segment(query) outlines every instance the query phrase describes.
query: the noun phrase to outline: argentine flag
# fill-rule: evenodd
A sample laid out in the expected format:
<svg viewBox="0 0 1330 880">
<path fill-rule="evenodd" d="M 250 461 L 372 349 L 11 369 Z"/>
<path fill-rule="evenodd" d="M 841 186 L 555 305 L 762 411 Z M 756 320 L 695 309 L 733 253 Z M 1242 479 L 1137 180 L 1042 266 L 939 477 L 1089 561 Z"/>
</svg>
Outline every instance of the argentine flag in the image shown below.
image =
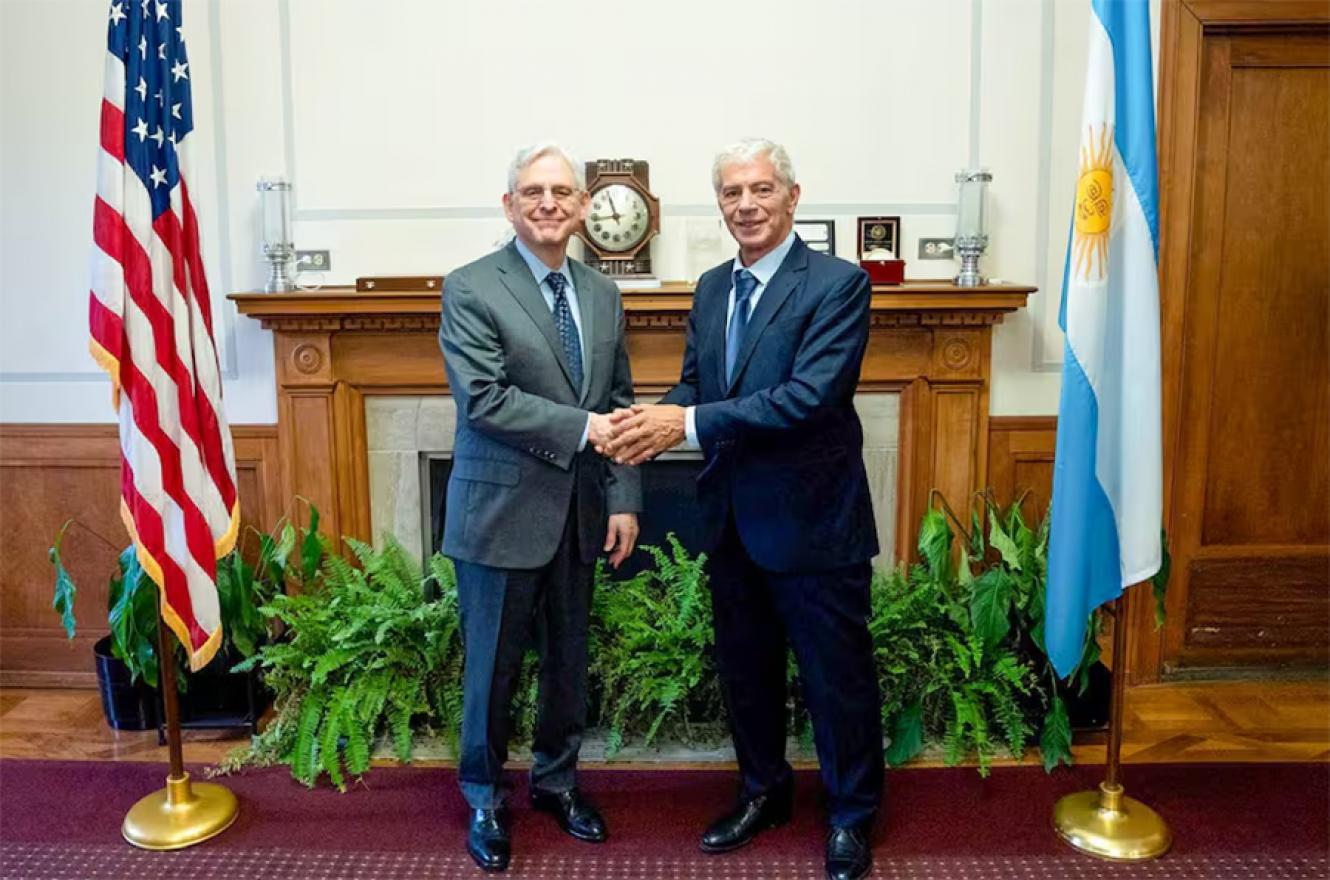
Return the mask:
<svg viewBox="0 0 1330 880">
<path fill-rule="evenodd" d="M 1157 273 L 1158 202 L 1153 90 L 1148 0 L 1093 0 L 1080 143 L 1080 165 L 1059 317 L 1065 343 L 1054 474 L 1045 629 L 1046 650 L 1059 676 L 1067 676 L 1080 659 L 1088 616 L 1094 608 L 1119 596 L 1125 587 L 1152 577 L 1161 565 L 1162 478 L 1160 327 Z"/>
</svg>

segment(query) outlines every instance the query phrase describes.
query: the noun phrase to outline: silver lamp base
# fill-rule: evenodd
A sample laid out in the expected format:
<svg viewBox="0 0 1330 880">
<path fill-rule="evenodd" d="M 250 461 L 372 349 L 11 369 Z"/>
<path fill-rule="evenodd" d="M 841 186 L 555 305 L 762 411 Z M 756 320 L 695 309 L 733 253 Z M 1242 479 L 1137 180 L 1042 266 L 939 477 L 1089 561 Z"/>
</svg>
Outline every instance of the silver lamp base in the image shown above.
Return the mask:
<svg viewBox="0 0 1330 880">
<path fill-rule="evenodd" d="M 296 289 L 290 271 L 291 260 L 289 255 L 278 252 L 265 254 L 270 266 L 270 274 L 264 289 L 267 293 L 286 292 Z"/>
<path fill-rule="evenodd" d="M 987 236 L 958 238 L 955 244 L 956 251 L 961 260 L 961 268 L 953 282 L 959 287 L 975 287 L 987 284 L 987 279 L 982 276 L 979 271 L 979 259 L 986 247 L 987 241 Z"/>
</svg>

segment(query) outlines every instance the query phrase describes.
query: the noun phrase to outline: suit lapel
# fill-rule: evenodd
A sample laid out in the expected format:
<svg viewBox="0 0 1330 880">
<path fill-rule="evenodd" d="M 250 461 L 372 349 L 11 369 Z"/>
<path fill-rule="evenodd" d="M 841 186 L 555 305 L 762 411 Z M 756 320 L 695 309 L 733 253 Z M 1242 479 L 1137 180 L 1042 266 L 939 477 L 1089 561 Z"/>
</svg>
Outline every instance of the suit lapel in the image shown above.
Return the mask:
<svg viewBox="0 0 1330 880">
<path fill-rule="evenodd" d="M 791 250 L 770 282 L 762 293 L 755 309 L 749 320 L 735 365 L 731 382 L 722 384 L 727 388 L 727 397 L 733 390 L 761 335 L 791 293 L 803 280 L 807 265 L 807 255 L 805 247 L 797 237 Z"/>
<path fill-rule="evenodd" d="M 552 350 L 568 384 L 572 387 L 572 378 L 554 322 L 552 313 L 532 275 L 530 269 L 517 251 L 515 245 L 510 243 L 504 250 L 505 259 L 499 262 L 498 267 L 502 283 L 530 317 Z M 574 389 L 580 399 L 582 389 Z"/>
</svg>

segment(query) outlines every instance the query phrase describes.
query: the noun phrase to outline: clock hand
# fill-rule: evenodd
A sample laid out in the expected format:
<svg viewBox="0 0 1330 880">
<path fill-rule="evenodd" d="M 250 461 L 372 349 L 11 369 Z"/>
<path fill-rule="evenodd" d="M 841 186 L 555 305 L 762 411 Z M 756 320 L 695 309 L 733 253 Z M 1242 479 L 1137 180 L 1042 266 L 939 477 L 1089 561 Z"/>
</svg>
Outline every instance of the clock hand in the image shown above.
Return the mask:
<svg viewBox="0 0 1330 880">
<path fill-rule="evenodd" d="M 612 197 L 608 191 L 606 191 L 605 195 L 611 209 L 613 219 L 616 221 L 620 219 L 620 217 L 612 201 Z"/>
</svg>

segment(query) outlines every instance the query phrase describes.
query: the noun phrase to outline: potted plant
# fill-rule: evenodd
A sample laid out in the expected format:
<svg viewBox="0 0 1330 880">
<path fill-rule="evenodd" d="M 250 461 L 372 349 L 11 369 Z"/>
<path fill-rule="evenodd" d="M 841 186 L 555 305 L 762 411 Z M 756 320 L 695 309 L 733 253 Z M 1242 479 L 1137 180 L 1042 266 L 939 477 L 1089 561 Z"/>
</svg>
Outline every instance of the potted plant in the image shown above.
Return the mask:
<svg viewBox="0 0 1330 880">
<path fill-rule="evenodd" d="M 142 568 L 132 544 L 119 553 L 116 571 L 111 574 L 108 592 L 108 634 L 94 644 L 95 665 L 104 713 L 110 727 L 123 730 L 159 729 L 159 740 L 163 734 L 159 687 L 159 604 L 157 587 Z M 252 727 L 264 705 L 259 682 L 226 678 L 230 667 L 252 654 L 267 636 L 267 624 L 257 611 L 269 588 L 235 550 L 218 561 L 217 581 L 224 634 L 223 644 L 212 664 L 197 672 L 188 673 L 183 650 L 176 645 L 182 723 L 195 722 L 196 726 L 233 726 L 208 723 L 206 705 L 223 705 L 225 715 Z M 77 624 L 74 609 L 77 588 L 64 564 L 60 549 L 72 521 L 64 523 L 47 554 L 55 571 L 53 608 L 59 613 L 68 638 L 74 638 Z M 278 545 L 267 540 L 263 552 L 274 553 Z"/>
</svg>

